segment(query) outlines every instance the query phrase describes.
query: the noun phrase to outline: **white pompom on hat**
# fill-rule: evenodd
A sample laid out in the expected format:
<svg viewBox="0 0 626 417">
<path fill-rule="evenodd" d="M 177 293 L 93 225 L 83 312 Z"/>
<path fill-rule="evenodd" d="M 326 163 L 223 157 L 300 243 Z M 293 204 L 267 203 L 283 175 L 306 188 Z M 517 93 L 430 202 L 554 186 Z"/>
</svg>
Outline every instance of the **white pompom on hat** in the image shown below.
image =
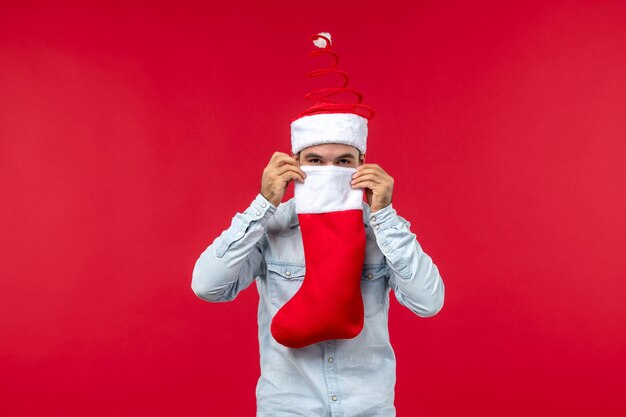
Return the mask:
<svg viewBox="0 0 626 417">
<path fill-rule="evenodd" d="M 336 68 L 338 61 L 338 54 L 330 49 L 332 43 L 330 34 L 326 32 L 321 32 L 310 37 L 314 44 L 319 49 L 309 53 L 313 57 L 325 54 L 334 57 L 334 63 L 329 67 L 311 71 L 306 75 L 313 77 L 333 73 L 340 75 L 345 79 L 342 87 L 321 88 L 306 94 L 304 98 L 314 101 L 314 105 L 301 113 L 291 122 L 291 136 L 292 152 L 296 154 L 307 147 L 321 144 L 336 143 L 350 145 L 365 153 L 367 148 L 368 121 L 373 117 L 374 113 L 369 106 L 362 104 L 362 94 L 348 87 L 349 77 L 347 73 Z M 355 103 L 343 103 L 335 101 L 342 94 L 347 94 L 357 98 Z"/>
</svg>

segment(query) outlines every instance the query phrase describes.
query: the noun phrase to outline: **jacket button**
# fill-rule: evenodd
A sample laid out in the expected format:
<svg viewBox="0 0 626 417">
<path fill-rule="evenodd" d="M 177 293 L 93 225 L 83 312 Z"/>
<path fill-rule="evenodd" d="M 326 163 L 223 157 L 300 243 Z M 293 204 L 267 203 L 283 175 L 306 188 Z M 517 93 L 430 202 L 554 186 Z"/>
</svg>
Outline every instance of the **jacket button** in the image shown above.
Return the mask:
<svg viewBox="0 0 626 417">
<path fill-rule="evenodd" d="M 328 362 L 331 363 L 335 362 L 334 361 L 334 360 L 331 356 L 329 359 L 328 357 Z"/>
<path fill-rule="evenodd" d="M 371 219 L 371 221 L 376 221 L 376 217 L 374 216 L 372 216 Z"/>
<path fill-rule="evenodd" d="M 337 401 L 337 397 L 333 395 L 332 398 L 331 396 L 332 401 Z"/>
<path fill-rule="evenodd" d="M 367 279 L 370 280 L 373 278 L 373 274 L 369 273 L 367 275 Z"/>
<path fill-rule="evenodd" d="M 291 272 L 290 271 L 286 271 L 285 274 L 285 275 L 290 276 L 291 274 Z"/>
<path fill-rule="evenodd" d="M 263 206 L 261 207 L 266 207 L 267 204 L 265 203 L 260 204 Z"/>
</svg>

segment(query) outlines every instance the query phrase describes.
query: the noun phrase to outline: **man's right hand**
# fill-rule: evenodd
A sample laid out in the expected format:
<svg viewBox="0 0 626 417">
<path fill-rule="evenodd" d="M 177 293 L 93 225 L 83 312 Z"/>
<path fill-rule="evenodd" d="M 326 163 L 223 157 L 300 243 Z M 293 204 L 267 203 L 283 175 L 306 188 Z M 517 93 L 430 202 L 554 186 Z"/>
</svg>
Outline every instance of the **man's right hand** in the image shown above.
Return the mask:
<svg viewBox="0 0 626 417">
<path fill-rule="evenodd" d="M 267 166 L 263 172 L 261 184 L 261 192 L 262 196 L 275 206 L 279 206 L 288 185 L 293 179 L 303 183 L 306 175 L 299 167 L 297 159 L 285 153 L 279 152 L 275 152 L 272 156 Z"/>
</svg>

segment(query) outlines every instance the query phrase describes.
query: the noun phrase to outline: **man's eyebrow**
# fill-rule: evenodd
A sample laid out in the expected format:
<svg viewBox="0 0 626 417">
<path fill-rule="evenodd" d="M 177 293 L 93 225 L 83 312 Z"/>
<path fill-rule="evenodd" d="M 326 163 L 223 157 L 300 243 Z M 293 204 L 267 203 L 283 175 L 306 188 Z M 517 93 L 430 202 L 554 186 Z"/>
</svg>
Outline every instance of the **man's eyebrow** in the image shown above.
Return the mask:
<svg viewBox="0 0 626 417">
<path fill-rule="evenodd" d="M 320 154 L 313 153 L 312 152 L 304 155 L 305 158 L 312 158 L 312 157 L 316 158 L 323 159 L 323 156 L 319 155 Z M 336 157 L 336 159 L 338 159 L 349 158 L 354 159 L 354 156 L 352 154 L 348 153 Z"/>
</svg>

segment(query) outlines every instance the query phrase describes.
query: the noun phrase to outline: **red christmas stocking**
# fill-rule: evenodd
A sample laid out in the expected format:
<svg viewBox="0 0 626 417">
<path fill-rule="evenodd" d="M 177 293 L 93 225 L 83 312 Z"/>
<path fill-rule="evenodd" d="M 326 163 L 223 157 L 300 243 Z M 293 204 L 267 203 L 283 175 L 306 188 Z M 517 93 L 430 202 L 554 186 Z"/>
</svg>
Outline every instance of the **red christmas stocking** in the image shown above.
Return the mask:
<svg viewBox="0 0 626 417">
<path fill-rule="evenodd" d="M 350 183 L 354 168 L 334 166 L 313 166 L 301 165 L 301 169 L 307 174 L 304 184 L 295 183 L 295 205 L 300 225 L 305 255 L 305 277 L 298 291 L 272 318 L 271 332 L 276 341 L 289 348 L 299 348 L 330 339 L 349 339 L 357 336 L 363 328 L 364 320 L 363 304 L 360 285 L 365 251 L 365 233 L 362 215 L 363 189 L 352 189 Z"/>
</svg>

